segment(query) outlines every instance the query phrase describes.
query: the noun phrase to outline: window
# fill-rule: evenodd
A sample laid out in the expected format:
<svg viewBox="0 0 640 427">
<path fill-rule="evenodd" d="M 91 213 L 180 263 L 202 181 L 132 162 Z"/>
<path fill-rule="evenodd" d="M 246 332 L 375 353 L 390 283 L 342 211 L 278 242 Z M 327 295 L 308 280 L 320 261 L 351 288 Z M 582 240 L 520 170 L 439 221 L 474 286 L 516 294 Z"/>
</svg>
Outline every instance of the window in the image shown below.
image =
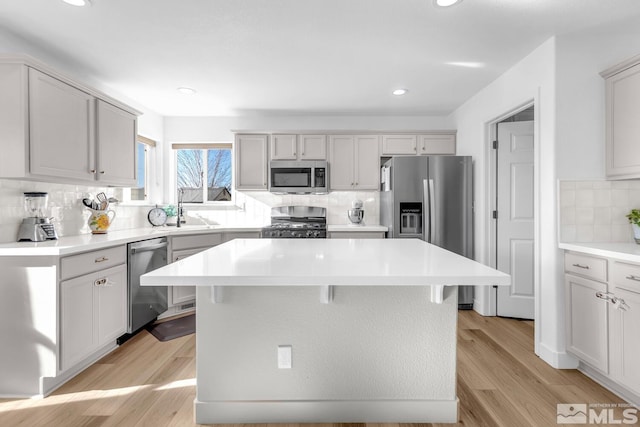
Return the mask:
<svg viewBox="0 0 640 427">
<path fill-rule="evenodd" d="M 207 144 L 173 144 L 173 148 L 176 154 L 176 178 L 177 188 L 183 190 L 183 202 L 188 203 L 200 203 L 226 201 L 230 201 L 232 197 L 231 181 L 232 175 L 231 143 L 209 143 Z"/>
<path fill-rule="evenodd" d="M 144 201 L 148 199 L 148 191 L 149 151 L 152 148 L 156 147 L 156 141 L 150 139 L 145 137 L 139 136 L 138 135 L 136 151 L 137 150 L 137 186 L 131 189 L 130 194 L 130 201 Z"/>
</svg>

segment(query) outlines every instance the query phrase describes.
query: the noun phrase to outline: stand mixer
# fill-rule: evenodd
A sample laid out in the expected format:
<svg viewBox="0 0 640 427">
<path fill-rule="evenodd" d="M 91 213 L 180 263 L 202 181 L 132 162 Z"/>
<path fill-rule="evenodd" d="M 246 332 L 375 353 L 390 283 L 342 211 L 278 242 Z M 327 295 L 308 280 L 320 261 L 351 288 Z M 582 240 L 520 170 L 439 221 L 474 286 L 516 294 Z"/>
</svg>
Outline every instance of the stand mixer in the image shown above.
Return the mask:
<svg viewBox="0 0 640 427">
<path fill-rule="evenodd" d="M 18 232 L 18 241 L 26 241 L 41 242 L 47 240 L 57 240 L 57 235 L 54 226 L 50 221 L 49 217 L 45 216 L 48 200 L 48 193 L 44 192 L 24 192 L 24 199 L 25 209 L 29 216 L 23 219 Z"/>
<path fill-rule="evenodd" d="M 362 200 L 354 200 L 352 203 L 352 208 L 348 210 L 348 217 L 352 225 L 363 225 L 364 211 L 362 208 L 363 204 Z"/>
</svg>

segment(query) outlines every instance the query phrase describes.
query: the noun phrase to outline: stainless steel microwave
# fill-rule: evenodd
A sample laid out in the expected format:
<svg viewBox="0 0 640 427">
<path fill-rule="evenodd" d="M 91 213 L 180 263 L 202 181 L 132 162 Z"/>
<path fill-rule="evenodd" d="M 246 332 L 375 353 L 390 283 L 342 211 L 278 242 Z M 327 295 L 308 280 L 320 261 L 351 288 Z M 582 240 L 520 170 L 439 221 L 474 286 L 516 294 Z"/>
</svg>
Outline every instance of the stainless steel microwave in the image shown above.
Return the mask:
<svg viewBox="0 0 640 427">
<path fill-rule="evenodd" d="M 328 192 L 328 163 L 325 161 L 314 161 L 306 160 L 294 161 L 272 160 L 269 166 L 269 191 L 274 193 L 297 194 L 322 194 Z"/>
</svg>

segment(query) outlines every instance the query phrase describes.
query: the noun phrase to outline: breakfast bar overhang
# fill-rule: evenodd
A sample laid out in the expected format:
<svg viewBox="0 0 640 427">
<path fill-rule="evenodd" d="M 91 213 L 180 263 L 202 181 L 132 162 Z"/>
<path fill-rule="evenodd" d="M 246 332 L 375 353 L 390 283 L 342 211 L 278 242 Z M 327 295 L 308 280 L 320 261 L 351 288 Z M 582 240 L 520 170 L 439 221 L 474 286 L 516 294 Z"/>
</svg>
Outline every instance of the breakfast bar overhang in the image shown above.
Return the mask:
<svg viewBox="0 0 640 427">
<path fill-rule="evenodd" d="M 197 286 L 196 385 L 195 421 L 202 424 L 243 423 L 374 422 L 457 422 L 456 361 L 457 285 L 504 286 L 511 284 L 509 275 L 417 239 L 236 239 L 141 276 L 141 285 Z"/>
</svg>

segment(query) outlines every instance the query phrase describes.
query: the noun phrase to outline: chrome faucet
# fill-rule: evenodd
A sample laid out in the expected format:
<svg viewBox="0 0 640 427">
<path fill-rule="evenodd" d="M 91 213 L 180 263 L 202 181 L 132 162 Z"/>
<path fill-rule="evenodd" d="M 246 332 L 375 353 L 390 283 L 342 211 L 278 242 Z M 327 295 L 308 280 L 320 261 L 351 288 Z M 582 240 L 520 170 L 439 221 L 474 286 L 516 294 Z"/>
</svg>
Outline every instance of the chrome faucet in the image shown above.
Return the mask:
<svg viewBox="0 0 640 427">
<path fill-rule="evenodd" d="M 184 211 L 183 204 L 184 189 L 179 187 L 178 192 L 178 197 L 177 218 L 177 222 L 176 226 L 181 228 L 181 223 L 184 223 L 185 221 L 183 218 Z"/>
</svg>

